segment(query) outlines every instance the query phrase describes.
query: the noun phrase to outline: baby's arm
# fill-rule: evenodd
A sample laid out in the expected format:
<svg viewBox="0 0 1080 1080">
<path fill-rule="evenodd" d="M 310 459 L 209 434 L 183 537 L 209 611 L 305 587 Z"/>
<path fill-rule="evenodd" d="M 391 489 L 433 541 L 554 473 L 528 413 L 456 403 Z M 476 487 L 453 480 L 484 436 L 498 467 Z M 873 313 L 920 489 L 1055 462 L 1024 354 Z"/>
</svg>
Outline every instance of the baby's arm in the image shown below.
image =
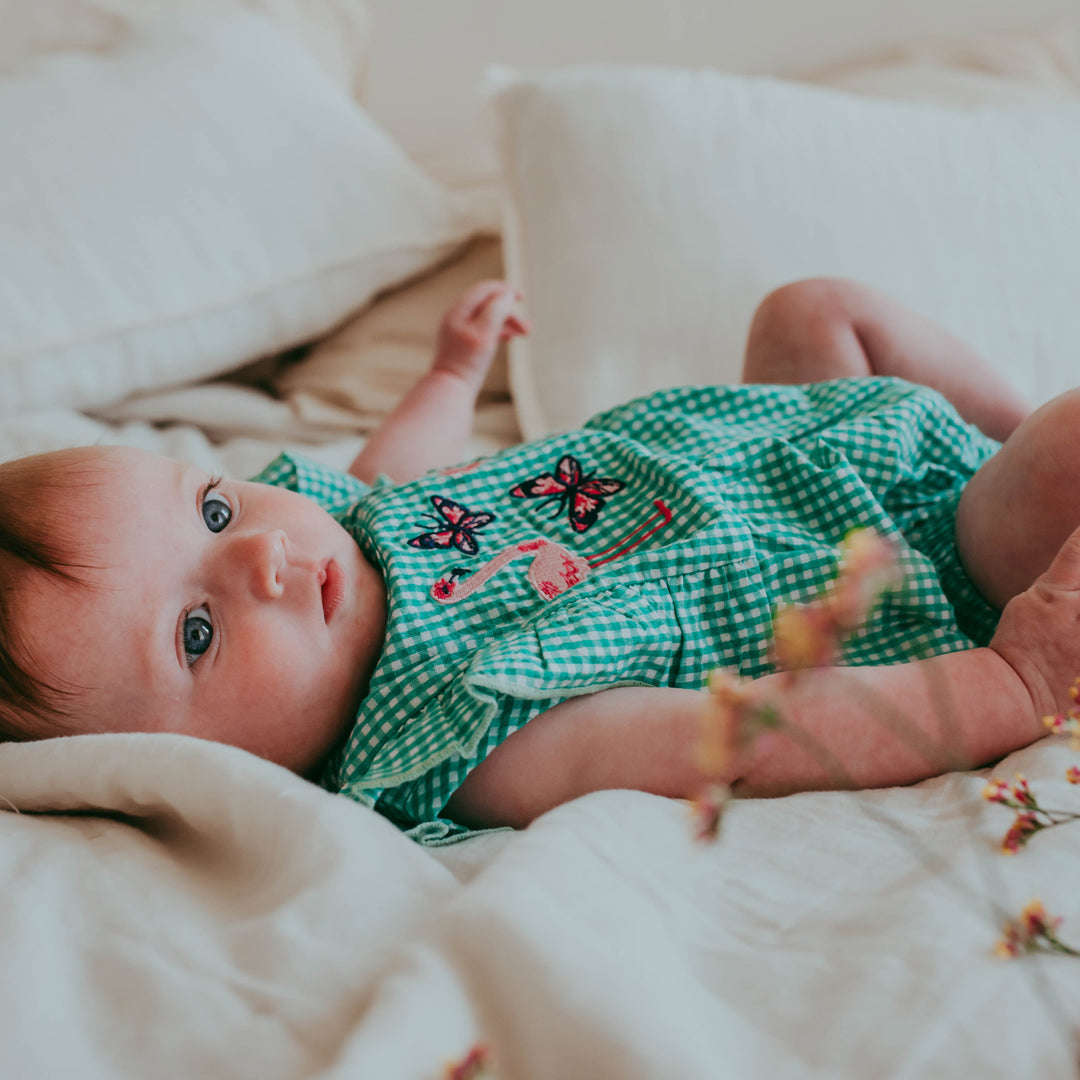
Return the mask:
<svg viewBox="0 0 1080 1080">
<path fill-rule="evenodd" d="M 705 782 L 696 761 L 702 714 L 707 705 L 704 692 L 677 688 L 622 687 L 570 699 L 535 717 L 505 740 L 469 774 L 447 803 L 444 815 L 472 827 L 510 826 L 522 828 L 546 811 L 589 792 L 614 788 L 629 788 L 677 798 L 692 798 Z"/>
<path fill-rule="evenodd" d="M 769 676 L 752 684 L 754 697 L 779 703 L 786 728 L 759 735 L 723 777 L 703 773 L 698 757 L 708 696 L 705 692 L 671 688 L 618 688 L 568 700 L 538 716 L 509 737 L 470 773 L 446 806 L 447 816 L 471 826 L 512 825 L 520 828 L 552 807 L 597 789 L 628 788 L 678 798 L 693 798 L 710 779 L 733 783 L 739 795 L 776 796 L 806 790 L 903 785 L 951 770 L 984 764 L 1037 739 L 1045 731 L 1036 720 L 1024 683 L 1006 661 L 992 649 L 975 649 L 891 667 L 819 669 L 795 684 L 794 691 L 780 699 L 781 676 Z M 949 712 L 942 717 L 939 687 L 946 687 Z M 901 701 L 899 726 L 887 712 Z"/>
<path fill-rule="evenodd" d="M 734 782 L 740 795 L 780 795 L 802 790 L 908 784 L 952 769 L 982 766 L 1032 742 L 1046 732 L 1039 719 L 1071 705 L 1068 689 L 1080 671 L 1080 528 L 1070 536 L 1045 574 L 1007 604 L 991 645 L 886 667 L 824 668 L 807 673 L 785 694 L 785 676 L 770 675 L 751 684 L 757 699 L 778 703 L 787 728 L 758 737 L 725 777 L 709 777 L 702 773 L 697 753 L 708 696 L 703 692 L 670 688 L 624 687 L 569 700 L 538 716 L 509 737 L 470 773 L 447 805 L 447 815 L 468 825 L 524 825 L 554 806 L 597 789 L 629 788 L 675 797 L 693 797 L 710 778 Z"/>
<path fill-rule="evenodd" d="M 432 469 L 460 462 L 472 424 L 476 399 L 500 341 L 528 332 L 528 323 L 512 312 L 520 296 L 504 281 L 484 281 L 472 287 L 446 312 L 439 329 L 435 354 L 430 370 L 414 385 L 379 429 L 370 437 L 348 471 L 370 484 L 380 472 L 401 483 Z"/>
</svg>

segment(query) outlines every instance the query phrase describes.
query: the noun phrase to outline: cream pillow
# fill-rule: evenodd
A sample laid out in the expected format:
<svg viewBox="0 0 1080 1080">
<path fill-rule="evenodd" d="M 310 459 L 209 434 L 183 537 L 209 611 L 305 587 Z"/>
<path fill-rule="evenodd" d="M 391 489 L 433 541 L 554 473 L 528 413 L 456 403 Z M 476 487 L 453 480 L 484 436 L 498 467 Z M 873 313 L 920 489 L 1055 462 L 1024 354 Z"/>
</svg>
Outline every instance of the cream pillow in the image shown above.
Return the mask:
<svg viewBox="0 0 1080 1080">
<path fill-rule="evenodd" d="M 381 290 L 446 257 L 472 230 L 454 199 L 415 168 L 312 57 L 263 15 L 223 6 L 133 24 L 111 50 L 52 54 L 22 65 L 0 81 L 0 372 L 0 410 L 10 412 L 49 405 L 98 406 L 139 390 L 198 379 L 322 334 Z"/>
<path fill-rule="evenodd" d="M 59 50 L 102 50 L 114 48 L 131 23 L 152 15 L 225 5 L 236 6 L 237 0 L 0 0 L 0 73 L 31 56 Z M 246 6 L 271 16 L 309 49 L 330 76 L 359 98 L 365 81 L 369 41 L 369 14 L 366 0 L 238 0 Z"/>
<path fill-rule="evenodd" d="M 1077 382 L 1080 313 L 1075 294 L 1080 270 L 1080 101 L 963 111 L 861 98 L 817 87 L 696 70 L 583 68 L 530 76 L 496 73 L 493 92 L 509 199 L 505 239 L 508 272 L 525 293 L 535 332 L 510 350 L 512 383 L 525 436 L 575 426 L 596 410 L 666 384 L 737 380 L 747 327 L 755 306 L 768 291 L 789 280 L 822 274 L 857 277 L 937 320 L 976 347 L 1028 397 L 1038 402 Z"/>
</svg>

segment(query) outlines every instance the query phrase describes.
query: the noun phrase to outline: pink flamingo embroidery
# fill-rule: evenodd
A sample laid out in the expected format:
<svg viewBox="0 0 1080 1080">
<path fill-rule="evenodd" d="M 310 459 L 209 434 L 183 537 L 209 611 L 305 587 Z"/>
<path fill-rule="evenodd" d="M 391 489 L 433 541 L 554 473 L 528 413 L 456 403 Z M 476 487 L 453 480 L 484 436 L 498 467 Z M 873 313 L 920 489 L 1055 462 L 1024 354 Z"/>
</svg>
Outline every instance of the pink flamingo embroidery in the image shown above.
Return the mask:
<svg viewBox="0 0 1080 1080">
<path fill-rule="evenodd" d="M 534 538 L 509 545 L 489 560 L 476 573 L 466 576 L 466 571 L 459 567 L 450 568 L 431 587 L 430 596 L 441 604 L 457 603 L 475 592 L 505 565 L 522 556 L 532 555 L 525 578 L 545 600 L 551 600 L 581 582 L 597 567 L 627 554 L 672 520 L 672 512 L 662 500 L 654 500 L 656 512 L 629 534 L 602 551 L 590 556 L 579 556 L 560 544 L 543 537 Z"/>
</svg>

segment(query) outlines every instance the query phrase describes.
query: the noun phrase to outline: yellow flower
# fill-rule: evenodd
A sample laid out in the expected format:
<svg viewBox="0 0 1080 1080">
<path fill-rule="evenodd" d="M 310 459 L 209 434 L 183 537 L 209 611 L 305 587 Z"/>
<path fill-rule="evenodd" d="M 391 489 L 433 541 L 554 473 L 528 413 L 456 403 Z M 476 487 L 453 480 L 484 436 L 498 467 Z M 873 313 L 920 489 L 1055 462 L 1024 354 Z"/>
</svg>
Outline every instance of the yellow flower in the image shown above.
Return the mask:
<svg viewBox="0 0 1080 1080">
<path fill-rule="evenodd" d="M 1029 937 L 1055 930 L 1061 922 L 1061 918 L 1049 918 L 1040 899 L 1034 897 L 1023 909 L 1021 915 L 1024 931 Z"/>
<path fill-rule="evenodd" d="M 829 600 L 833 616 L 838 626 L 845 632 L 850 632 L 862 624 L 877 601 L 883 593 L 898 586 L 901 579 L 895 550 L 892 544 L 871 528 L 862 528 L 851 531 L 840 544 L 841 562 Z"/>
<path fill-rule="evenodd" d="M 717 779 L 728 779 L 733 768 L 746 712 L 753 704 L 748 689 L 749 682 L 732 673 L 719 670 L 710 674 L 708 707 L 702 713 L 702 731 L 697 750 L 698 763 L 704 774 Z"/>
<path fill-rule="evenodd" d="M 1063 712 L 1043 717 L 1043 723 L 1051 733 L 1059 735 L 1070 735 L 1070 747 L 1075 750 L 1080 750 L 1080 704 L 1070 706 Z M 1069 687 L 1069 693 L 1074 702 L 1080 702 L 1080 677 Z"/>
<path fill-rule="evenodd" d="M 1076 956 L 1080 954 L 1057 937 L 1057 931 L 1062 922 L 1062 918 L 1049 916 L 1041 901 L 1035 897 L 1025 906 L 1019 919 L 1009 920 L 1004 927 L 1004 936 L 995 946 L 996 955 L 1005 958 L 1014 958 L 1022 953 L 1041 951 L 1050 951 Z"/>
<path fill-rule="evenodd" d="M 716 701 L 734 709 L 741 709 L 752 703 L 752 695 L 750 691 L 752 680 L 743 678 L 733 671 L 721 669 L 715 669 L 710 673 L 708 688 L 710 693 Z"/>
<path fill-rule="evenodd" d="M 899 584 L 899 570 L 893 546 L 872 529 L 859 529 L 850 533 L 840 545 L 841 561 L 834 580 L 821 596 L 809 603 L 780 606 L 773 619 L 773 655 L 778 668 L 790 671 L 833 665 L 838 661 L 843 640 L 862 624 L 883 592 Z"/>
<path fill-rule="evenodd" d="M 1016 818 L 1003 839 L 1001 850 L 1004 854 L 1014 854 L 1025 845 L 1030 837 L 1046 826 L 1039 820 L 1033 812 L 1025 810 L 1018 813 Z"/>
<path fill-rule="evenodd" d="M 839 656 L 840 629 L 826 606 L 822 604 L 786 605 L 776 611 L 773 622 L 773 650 L 777 666 L 783 670 L 797 671 L 834 664 Z"/>
<path fill-rule="evenodd" d="M 1006 936 L 995 944 L 995 952 L 1000 958 L 1007 959 L 1015 958 L 1018 954 L 1020 950 L 1017 942 L 1011 937 L 1009 931 L 1012 924 L 1007 924 L 1005 931 Z"/>
</svg>

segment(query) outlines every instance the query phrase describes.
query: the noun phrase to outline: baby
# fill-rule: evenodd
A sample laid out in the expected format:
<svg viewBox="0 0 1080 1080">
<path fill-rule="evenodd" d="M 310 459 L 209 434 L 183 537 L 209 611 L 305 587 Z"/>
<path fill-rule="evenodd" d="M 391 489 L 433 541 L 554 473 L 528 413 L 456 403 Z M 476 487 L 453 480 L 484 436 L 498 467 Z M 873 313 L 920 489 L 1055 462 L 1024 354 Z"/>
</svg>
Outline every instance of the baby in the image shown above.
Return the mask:
<svg viewBox="0 0 1080 1080">
<path fill-rule="evenodd" d="M 873 527 L 894 543 L 906 576 L 854 639 L 843 669 L 825 669 L 785 690 L 784 715 L 796 731 L 760 738 L 732 763 L 729 779 L 745 794 L 779 794 L 834 783 L 807 734 L 861 786 L 902 785 L 941 771 L 946 765 L 874 715 L 873 701 L 897 702 L 915 731 L 938 743 L 943 700 L 961 763 L 982 765 L 1038 738 L 1041 716 L 1061 708 L 1080 662 L 1080 487 L 1080 395 L 1065 394 L 1033 414 L 958 340 L 866 287 L 821 278 L 785 286 L 765 299 L 750 328 L 742 386 L 663 391 L 596 417 L 583 428 L 458 466 L 478 391 L 500 341 L 528 331 L 514 291 L 501 281 L 477 284 L 444 316 L 432 365 L 344 474 L 283 454 L 252 483 L 210 477 L 192 466 L 128 448 L 82 447 L 0 465 L 0 734 L 12 740 L 91 732 L 177 732 L 241 747 L 375 807 L 419 839 L 433 843 L 477 827 L 524 825 L 551 807 L 593 790 L 623 787 L 688 798 L 704 784 L 698 747 L 705 678 L 717 667 L 739 670 L 763 702 L 780 693 L 767 642 L 776 604 L 813 598 L 833 574 L 837 544 L 853 526 Z"/>
</svg>

